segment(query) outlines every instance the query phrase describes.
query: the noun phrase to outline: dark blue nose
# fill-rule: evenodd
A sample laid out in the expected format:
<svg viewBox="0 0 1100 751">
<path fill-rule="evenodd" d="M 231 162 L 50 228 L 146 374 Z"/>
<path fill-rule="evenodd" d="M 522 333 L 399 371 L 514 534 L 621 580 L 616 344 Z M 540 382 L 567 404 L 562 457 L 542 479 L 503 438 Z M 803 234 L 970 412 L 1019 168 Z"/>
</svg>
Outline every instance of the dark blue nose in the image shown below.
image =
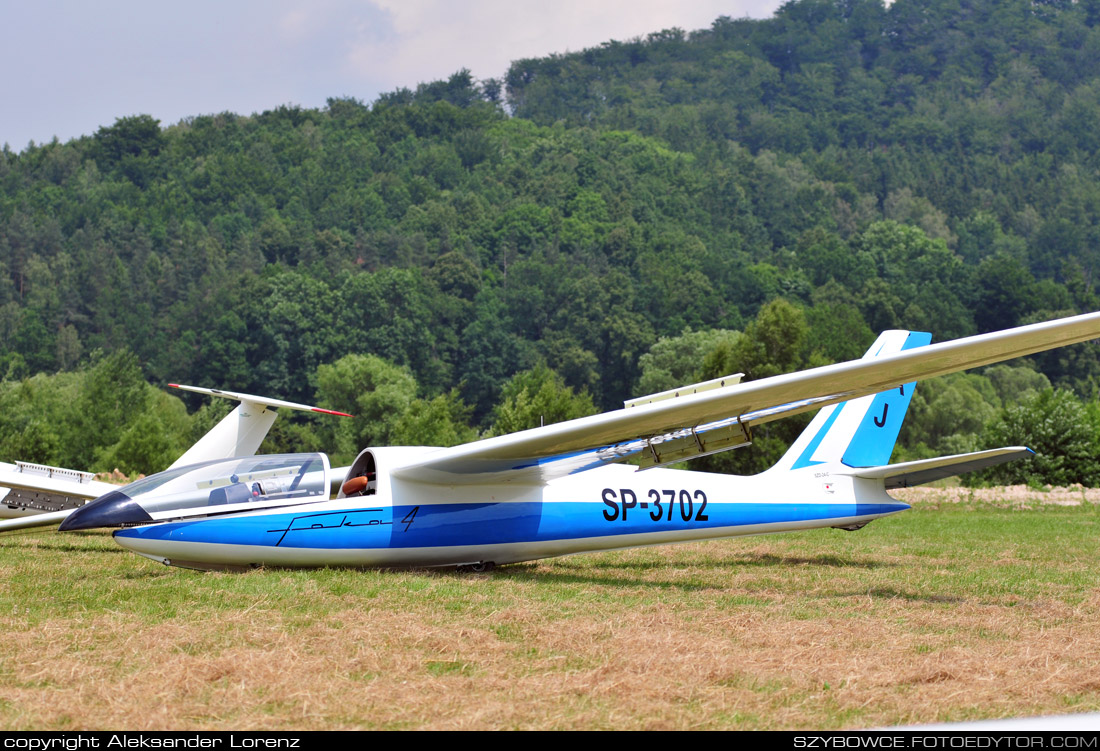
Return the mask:
<svg viewBox="0 0 1100 751">
<path fill-rule="evenodd" d="M 59 526 L 59 531 L 68 531 L 106 527 L 115 527 L 132 524 L 153 522 L 153 520 L 137 502 L 120 491 L 111 491 L 92 502 L 75 510 Z"/>
</svg>

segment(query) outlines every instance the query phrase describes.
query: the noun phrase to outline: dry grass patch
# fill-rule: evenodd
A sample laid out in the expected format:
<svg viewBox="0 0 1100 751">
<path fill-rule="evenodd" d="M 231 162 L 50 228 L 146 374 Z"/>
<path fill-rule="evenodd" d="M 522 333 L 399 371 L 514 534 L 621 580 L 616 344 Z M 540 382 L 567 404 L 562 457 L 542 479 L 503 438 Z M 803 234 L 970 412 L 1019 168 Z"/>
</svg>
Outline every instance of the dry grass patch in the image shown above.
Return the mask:
<svg viewBox="0 0 1100 751">
<path fill-rule="evenodd" d="M 970 488 L 961 486 L 945 487 L 924 486 L 891 491 L 896 498 L 911 504 L 968 503 L 977 503 L 1004 508 L 1034 508 L 1046 505 L 1079 506 L 1083 504 L 1100 505 L 1100 488 L 1086 488 L 1080 484 L 1067 487 L 1054 487 L 1034 488 L 1024 485 L 984 488 Z"/>
</svg>

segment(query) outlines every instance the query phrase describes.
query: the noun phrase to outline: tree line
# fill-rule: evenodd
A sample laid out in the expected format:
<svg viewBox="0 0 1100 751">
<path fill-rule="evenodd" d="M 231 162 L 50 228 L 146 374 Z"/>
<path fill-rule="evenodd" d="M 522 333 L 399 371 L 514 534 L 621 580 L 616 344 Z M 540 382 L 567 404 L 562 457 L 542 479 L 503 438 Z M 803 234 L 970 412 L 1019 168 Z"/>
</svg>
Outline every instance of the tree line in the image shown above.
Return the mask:
<svg viewBox="0 0 1100 751">
<path fill-rule="evenodd" d="M 213 416 L 196 400 L 171 408 L 142 388 L 105 423 L 62 415 L 108 363 L 149 383 L 187 382 L 312 401 L 372 416 L 353 426 L 289 422 L 271 440 L 291 448 L 325 445 L 343 455 L 366 442 L 446 443 L 518 427 L 524 420 L 613 408 L 624 399 L 728 369 L 756 377 L 858 356 L 886 328 L 928 330 L 941 340 L 1098 308 L 1094 277 L 1100 208 L 1092 113 L 1100 80 L 1100 36 L 1094 4 L 929 0 L 797 0 L 763 21 L 719 19 L 708 29 L 687 33 L 674 29 L 577 53 L 515 62 L 502 81 L 475 81 L 468 71 L 366 102 L 344 97 L 315 110 L 289 106 L 254 115 L 204 114 L 165 127 L 147 114 L 121 118 L 88 137 L 0 151 L 0 397 L 15 405 L 0 418 L 0 457 L 55 458 L 58 463 L 146 471 Z M 928 384 L 928 414 L 951 414 L 952 404 L 971 404 L 970 421 L 953 427 L 914 415 L 900 451 L 909 457 L 985 441 L 991 425 L 1035 394 L 1067 394 L 1088 422 L 1100 367 L 1095 348 L 1085 346 L 1036 356 L 1021 366 L 1046 381 L 985 373 Z M 757 447 L 706 466 L 749 471 L 774 456 L 798 424 L 759 435 Z M 160 449 L 117 448 L 139 416 L 164 437 Z"/>
</svg>

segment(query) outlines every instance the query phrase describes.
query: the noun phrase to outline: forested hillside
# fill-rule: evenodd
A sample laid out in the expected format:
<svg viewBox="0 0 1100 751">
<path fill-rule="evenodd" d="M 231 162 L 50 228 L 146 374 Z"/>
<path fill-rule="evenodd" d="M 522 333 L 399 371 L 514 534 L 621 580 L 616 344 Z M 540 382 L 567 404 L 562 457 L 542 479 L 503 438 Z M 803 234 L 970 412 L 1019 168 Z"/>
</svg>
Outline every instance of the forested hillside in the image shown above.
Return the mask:
<svg viewBox="0 0 1100 751">
<path fill-rule="evenodd" d="M 131 472 L 153 469 L 217 416 L 218 406 L 194 414 L 153 387 L 176 381 L 317 402 L 362 415 L 353 423 L 279 423 L 272 448 L 332 448 L 342 458 L 368 443 L 448 443 L 617 406 L 624 398 L 738 370 L 755 377 L 861 355 L 879 329 L 928 329 L 939 340 L 1100 308 L 1095 286 L 1100 267 L 1100 2 L 994 2 L 990 0 L 799 0 L 764 21 L 718 18 L 709 30 L 666 31 L 577 53 L 515 62 L 503 81 L 474 81 L 467 71 L 370 102 L 333 98 L 319 111 L 289 106 L 249 117 L 226 113 L 165 125 L 147 116 L 124 117 L 89 137 L 0 153 L 0 456 Z M 999 479 L 1100 483 L 1100 411 L 1094 406 L 1100 354 L 1093 344 L 922 385 L 903 439 L 908 457 L 1019 441 L 1078 459 L 1045 468 L 1038 462 Z M 765 466 L 805 421 L 791 420 L 761 432 L 755 449 L 705 461 L 712 468 L 750 470 Z M 1033 437 L 1025 433 L 1054 418 L 1061 429 Z"/>
</svg>

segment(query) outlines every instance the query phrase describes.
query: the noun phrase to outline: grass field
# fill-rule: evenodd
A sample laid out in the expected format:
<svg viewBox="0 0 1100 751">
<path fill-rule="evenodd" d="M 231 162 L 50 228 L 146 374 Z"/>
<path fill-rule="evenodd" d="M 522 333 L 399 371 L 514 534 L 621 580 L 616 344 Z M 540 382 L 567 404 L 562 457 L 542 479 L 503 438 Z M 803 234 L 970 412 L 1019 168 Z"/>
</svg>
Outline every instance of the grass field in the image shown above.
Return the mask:
<svg viewBox="0 0 1100 751">
<path fill-rule="evenodd" d="M 847 728 L 1100 710 L 1100 506 L 1074 495 L 991 493 L 975 499 L 953 491 L 909 492 L 915 508 L 854 533 L 830 530 L 597 554 L 505 567 L 489 574 L 328 570 L 203 574 L 164 567 L 120 550 L 105 533 L 21 534 L 0 537 L 0 729 L 200 729 L 497 728 L 736 729 Z"/>
</svg>

